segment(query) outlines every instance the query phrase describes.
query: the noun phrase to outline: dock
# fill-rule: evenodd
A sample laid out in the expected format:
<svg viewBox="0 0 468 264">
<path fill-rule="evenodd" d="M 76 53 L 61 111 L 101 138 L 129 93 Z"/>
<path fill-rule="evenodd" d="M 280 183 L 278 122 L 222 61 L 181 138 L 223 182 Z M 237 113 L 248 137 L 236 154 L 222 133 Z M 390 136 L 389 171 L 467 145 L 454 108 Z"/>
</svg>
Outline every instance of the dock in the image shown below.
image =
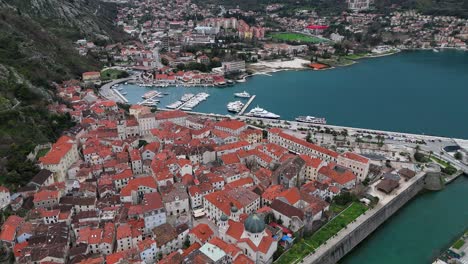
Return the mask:
<svg viewBox="0 0 468 264">
<path fill-rule="evenodd" d="M 255 99 L 256 95 L 252 95 L 244 106 L 241 110 L 237 115 L 239 116 L 243 115 L 243 114 L 247 109 L 253 101 Z"/>
<path fill-rule="evenodd" d="M 145 103 L 149 100 L 153 100 L 155 98 L 160 98 L 156 95 L 150 98 L 148 98 L 142 101 L 137 103 L 139 105 L 145 105 Z"/>
<path fill-rule="evenodd" d="M 182 108 L 191 100 L 195 97 L 196 97 L 196 94 L 194 94 L 194 95 L 184 102 L 180 106 L 176 108 L 178 110 Z"/>
<path fill-rule="evenodd" d="M 113 93 L 117 95 L 124 103 L 128 103 L 129 102 L 127 98 L 126 100 L 126 97 L 122 95 L 119 91 L 115 89 L 111 89 Z"/>
</svg>

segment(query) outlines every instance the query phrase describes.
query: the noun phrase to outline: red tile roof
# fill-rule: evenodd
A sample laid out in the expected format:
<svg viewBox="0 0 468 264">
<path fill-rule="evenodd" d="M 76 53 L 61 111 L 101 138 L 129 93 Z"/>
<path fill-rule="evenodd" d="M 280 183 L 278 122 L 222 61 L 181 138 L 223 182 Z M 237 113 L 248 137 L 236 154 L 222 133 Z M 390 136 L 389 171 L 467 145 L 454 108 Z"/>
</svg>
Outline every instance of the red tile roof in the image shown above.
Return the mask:
<svg viewBox="0 0 468 264">
<path fill-rule="evenodd" d="M 40 162 L 46 165 L 53 164 L 59 164 L 62 158 L 71 150 L 73 146 L 71 137 L 63 136 L 62 137 L 58 139 L 56 143 L 52 145 L 52 147 L 48 153 L 44 156 L 40 158 L 39 159 Z"/>
<path fill-rule="evenodd" d="M 366 158 L 362 156 L 355 153 L 349 152 L 345 152 L 347 153 L 343 153 L 342 156 L 348 159 L 349 159 L 360 162 L 366 164 L 369 162 L 369 159 Z"/>
<path fill-rule="evenodd" d="M 37 192 L 34 196 L 34 203 L 54 199 L 58 200 L 60 195 L 59 191 L 54 191 L 45 190 Z"/>
<path fill-rule="evenodd" d="M 262 195 L 262 198 L 271 202 L 272 201 L 278 197 L 283 191 L 283 189 L 282 185 L 272 185 L 266 189 Z"/>
<path fill-rule="evenodd" d="M 329 156 L 335 158 L 337 158 L 339 154 L 336 152 L 320 146 L 308 142 L 304 140 L 291 135 L 284 132 L 281 129 L 275 128 L 269 130 L 269 133 L 274 133 L 287 140 L 291 141 L 295 143 L 311 149 Z"/>
<path fill-rule="evenodd" d="M 231 164 L 240 163 L 240 160 L 237 154 L 238 153 L 228 153 L 230 154 L 226 154 L 222 156 L 221 155 L 221 159 L 225 165 Z"/>
<path fill-rule="evenodd" d="M 149 176 L 145 176 L 147 177 L 142 177 L 133 179 L 128 182 L 127 186 L 124 187 L 121 191 L 121 196 L 130 196 L 132 191 L 137 191 L 140 186 L 144 186 L 153 189 L 157 189 L 157 185 L 156 182 L 153 177 Z"/>
<path fill-rule="evenodd" d="M 307 155 L 303 154 L 299 155 L 299 157 L 305 161 L 306 166 L 312 167 L 317 169 L 319 167 L 322 162 L 322 160 L 318 158 L 311 157 Z"/>
<path fill-rule="evenodd" d="M 278 196 L 285 198 L 290 205 L 293 205 L 299 201 L 301 197 L 300 194 L 299 190 L 295 187 L 291 188 L 284 191 Z"/>
<path fill-rule="evenodd" d="M 226 128 L 234 131 L 242 128 L 246 126 L 247 125 L 243 122 L 238 120 L 232 119 L 226 119 L 215 123 L 215 126 Z"/>
<path fill-rule="evenodd" d="M 197 237 L 200 242 L 203 243 L 207 242 L 214 234 L 214 233 L 210 227 L 206 224 L 202 223 L 196 226 L 191 230 L 190 230 L 189 234 L 191 234 Z"/>
<path fill-rule="evenodd" d="M 172 119 L 176 118 L 187 117 L 188 115 L 188 114 L 182 111 L 178 110 L 173 110 L 175 111 L 166 111 L 158 112 L 156 115 L 156 119 L 159 120 Z"/>
<path fill-rule="evenodd" d="M 354 175 L 352 171 L 344 168 L 340 168 L 340 170 L 336 170 L 337 166 L 335 163 L 329 163 L 328 165 L 321 168 L 320 168 L 318 172 L 323 175 L 331 179 L 341 185 L 343 185 L 352 181 L 356 181 L 356 176 Z"/>
<path fill-rule="evenodd" d="M 15 239 L 16 233 L 18 228 L 24 221 L 24 219 L 20 217 L 15 215 L 10 215 L 7 219 L 1 228 L 0 239 L 0 241 L 4 241 L 13 242 Z"/>
</svg>

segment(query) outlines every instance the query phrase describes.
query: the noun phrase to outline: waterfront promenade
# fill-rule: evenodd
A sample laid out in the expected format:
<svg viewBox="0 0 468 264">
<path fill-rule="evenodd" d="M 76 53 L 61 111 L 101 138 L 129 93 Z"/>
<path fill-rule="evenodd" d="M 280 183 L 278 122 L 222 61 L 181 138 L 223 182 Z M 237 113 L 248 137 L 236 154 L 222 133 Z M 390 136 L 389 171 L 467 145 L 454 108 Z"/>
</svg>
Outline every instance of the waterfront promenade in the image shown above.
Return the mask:
<svg viewBox="0 0 468 264">
<path fill-rule="evenodd" d="M 129 81 L 135 79 L 134 75 L 131 77 L 119 79 L 114 80 L 101 86 L 100 91 L 99 90 L 100 95 L 109 100 L 112 100 L 116 102 L 123 103 L 128 103 L 128 100 L 121 94 L 113 89 L 112 88 L 113 85 Z"/>
</svg>

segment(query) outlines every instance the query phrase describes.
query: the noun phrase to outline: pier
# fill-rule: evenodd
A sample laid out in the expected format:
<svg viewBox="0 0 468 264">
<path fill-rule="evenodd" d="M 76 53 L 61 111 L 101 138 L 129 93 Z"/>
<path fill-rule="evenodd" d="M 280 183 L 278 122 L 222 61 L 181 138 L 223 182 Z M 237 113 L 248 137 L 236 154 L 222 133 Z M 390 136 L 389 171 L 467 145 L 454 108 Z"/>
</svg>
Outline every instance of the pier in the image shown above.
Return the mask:
<svg viewBox="0 0 468 264">
<path fill-rule="evenodd" d="M 194 95 L 184 102 L 178 107 L 176 109 L 178 110 L 182 108 L 195 97 L 196 97 L 196 94 L 194 94 Z M 182 101 L 181 99 L 180 101 Z"/>
<path fill-rule="evenodd" d="M 140 102 L 138 102 L 138 105 L 145 105 L 147 101 L 148 102 L 150 100 L 154 100 L 154 98 L 160 98 L 156 95 L 150 98 L 148 98 Z"/>
<path fill-rule="evenodd" d="M 244 106 L 241 110 L 237 115 L 239 116 L 243 115 L 243 114 L 247 109 L 251 103 L 252 103 L 256 96 L 257 95 L 252 95 Z"/>
</svg>

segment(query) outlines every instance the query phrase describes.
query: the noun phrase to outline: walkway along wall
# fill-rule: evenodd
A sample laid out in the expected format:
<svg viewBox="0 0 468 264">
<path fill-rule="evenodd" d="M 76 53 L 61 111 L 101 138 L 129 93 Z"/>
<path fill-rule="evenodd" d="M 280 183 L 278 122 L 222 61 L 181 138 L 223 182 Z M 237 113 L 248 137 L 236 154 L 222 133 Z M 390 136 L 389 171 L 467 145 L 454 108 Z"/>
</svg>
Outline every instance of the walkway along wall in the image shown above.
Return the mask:
<svg viewBox="0 0 468 264">
<path fill-rule="evenodd" d="M 405 204 L 417 194 L 425 187 L 425 174 L 418 179 L 385 205 L 379 208 L 375 208 L 366 212 L 366 213 L 371 215 L 358 226 L 339 241 L 333 245 L 328 245 L 329 247 L 326 251 L 310 255 L 304 259 L 302 263 L 323 264 L 332 264 L 336 263 L 375 230 Z"/>
</svg>

